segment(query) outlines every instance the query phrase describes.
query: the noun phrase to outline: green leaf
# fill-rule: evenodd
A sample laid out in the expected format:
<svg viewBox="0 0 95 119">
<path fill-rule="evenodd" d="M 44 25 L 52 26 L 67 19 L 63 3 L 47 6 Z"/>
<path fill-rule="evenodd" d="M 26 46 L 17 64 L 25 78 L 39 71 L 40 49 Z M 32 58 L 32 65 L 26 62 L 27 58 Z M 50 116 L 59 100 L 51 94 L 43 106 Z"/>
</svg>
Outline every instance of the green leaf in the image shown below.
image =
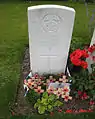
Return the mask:
<svg viewBox="0 0 95 119">
<path fill-rule="evenodd" d="M 38 98 L 37 103 L 41 103 L 41 100 L 39 99 Z"/>
<path fill-rule="evenodd" d="M 39 106 L 38 103 L 35 103 L 34 106 L 35 109 Z"/>
<path fill-rule="evenodd" d="M 85 91 L 86 89 L 87 91 L 88 87 L 87 85 L 83 86 L 85 87 Z"/>
<path fill-rule="evenodd" d="M 48 106 L 48 99 L 42 98 L 41 103 L 46 106 L 47 104 Z"/>
<path fill-rule="evenodd" d="M 42 96 L 44 98 L 48 98 L 48 93 L 46 92 L 44 92 Z"/>
<path fill-rule="evenodd" d="M 38 107 L 38 111 L 40 114 L 44 114 L 46 109 L 45 106 L 40 106 Z"/>
<path fill-rule="evenodd" d="M 54 103 L 54 106 L 57 106 L 55 107 L 60 106 L 64 104 L 58 100 Z"/>
<path fill-rule="evenodd" d="M 91 90 L 91 94 L 94 95 L 95 95 L 95 90 Z"/>
<path fill-rule="evenodd" d="M 95 100 L 95 95 L 93 95 L 93 100 Z"/>
<path fill-rule="evenodd" d="M 72 81 L 73 84 L 77 82 L 76 81 L 74 78 Z"/>
<path fill-rule="evenodd" d="M 56 99 L 56 96 L 52 94 L 49 96 L 49 100 L 53 101 L 54 100 Z"/>
<path fill-rule="evenodd" d="M 52 105 L 48 105 L 47 111 L 48 110 L 49 112 L 53 111 L 53 106 Z"/>
<path fill-rule="evenodd" d="M 90 90 L 93 89 L 93 85 L 89 85 L 88 87 Z"/>
<path fill-rule="evenodd" d="M 83 90 L 83 86 L 81 85 L 79 85 L 79 89 L 82 90 Z"/>
</svg>

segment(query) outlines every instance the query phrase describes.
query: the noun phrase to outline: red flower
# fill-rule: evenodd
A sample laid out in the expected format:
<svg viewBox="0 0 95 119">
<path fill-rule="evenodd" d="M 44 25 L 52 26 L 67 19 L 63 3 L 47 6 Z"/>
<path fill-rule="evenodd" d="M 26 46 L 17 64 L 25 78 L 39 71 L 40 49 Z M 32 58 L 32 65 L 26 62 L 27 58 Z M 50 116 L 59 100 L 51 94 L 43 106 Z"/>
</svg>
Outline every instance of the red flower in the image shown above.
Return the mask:
<svg viewBox="0 0 95 119">
<path fill-rule="evenodd" d="M 72 53 L 70 55 L 70 59 L 72 63 L 73 64 L 77 66 L 80 66 L 84 68 L 85 70 L 88 66 L 87 61 L 86 63 L 83 59 L 82 61 L 81 58 L 87 58 L 89 55 L 87 51 L 86 50 L 82 50 L 78 49 L 76 50 Z"/>
<path fill-rule="evenodd" d="M 59 109 L 58 112 L 62 112 L 62 109 Z"/>
<path fill-rule="evenodd" d="M 15 115 L 16 114 L 12 111 L 11 113 L 13 117 Z"/>
<path fill-rule="evenodd" d="M 71 52 L 70 58 L 73 57 L 75 57 L 80 58 L 82 55 L 82 53 L 80 49 L 75 50 L 72 54 Z"/>
<path fill-rule="evenodd" d="M 88 97 L 87 93 L 84 93 L 83 96 L 86 100 Z"/>
<path fill-rule="evenodd" d="M 89 47 L 88 50 L 90 53 L 94 53 L 93 52 L 95 49 L 95 45 L 93 45 Z"/>
<path fill-rule="evenodd" d="M 78 95 L 81 95 L 83 93 L 80 91 L 78 91 Z"/>
<path fill-rule="evenodd" d="M 79 112 L 86 112 L 88 111 L 84 109 L 80 109 Z"/>
<path fill-rule="evenodd" d="M 93 110 L 89 109 L 88 108 L 87 112 L 93 112 Z"/>
<path fill-rule="evenodd" d="M 92 60 L 95 61 L 95 56 L 92 56 Z"/>
<path fill-rule="evenodd" d="M 88 97 L 87 93 L 84 92 L 82 96 L 81 97 L 82 100 L 87 99 L 88 99 Z"/>
<path fill-rule="evenodd" d="M 66 113 L 72 113 L 74 111 L 70 110 L 66 110 Z"/>
<path fill-rule="evenodd" d="M 82 50 L 82 57 L 86 57 L 85 58 L 89 57 L 89 55 L 87 51 L 86 50 Z"/>
<path fill-rule="evenodd" d="M 73 57 L 72 59 L 71 57 L 71 61 L 74 65 L 79 66 L 81 65 L 81 60 Z"/>
<path fill-rule="evenodd" d="M 85 70 L 88 66 L 87 62 L 83 61 L 81 61 L 81 65 Z"/>
<path fill-rule="evenodd" d="M 78 110 L 75 110 L 74 113 L 79 113 Z"/>
<path fill-rule="evenodd" d="M 94 105 L 95 103 L 93 100 L 89 102 L 90 105 Z"/>
<path fill-rule="evenodd" d="M 50 116 L 53 116 L 54 114 L 54 112 L 50 112 Z"/>
</svg>

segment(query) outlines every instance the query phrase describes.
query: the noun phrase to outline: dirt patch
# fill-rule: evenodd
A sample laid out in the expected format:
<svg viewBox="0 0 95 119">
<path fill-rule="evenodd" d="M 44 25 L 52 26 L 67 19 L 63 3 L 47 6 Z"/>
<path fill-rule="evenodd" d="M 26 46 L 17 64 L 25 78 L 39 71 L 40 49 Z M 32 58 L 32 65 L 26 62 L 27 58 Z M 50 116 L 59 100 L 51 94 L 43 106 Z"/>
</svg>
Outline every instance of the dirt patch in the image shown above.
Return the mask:
<svg viewBox="0 0 95 119">
<path fill-rule="evenodd" d="M 21 77 L 18 85 L 16 97 L 14 103 L 11 108 L 13 108 L 11 110 L 17 115 L 25 115 L 33 112 L 32 108 L 31 107 L 26 100 L 26 98 L 24 96 L 25 91 L 24 90 L 23 85 L 23 81 L 28 74 L 30 70 L 30 62 L 29 53 L 29 49 L 27 46 L 24 53 L 24 56 L 21 69 Z"/>
<path fill-rule="evenodd" d="M 24 96 L 24 92 L 25 94 L 23 87 L 23 81 L 28 74 L 29 74 L 30 70 L 30 60 L 29 53 L 29 49 L 27 46 L 24 53 L 24 56 L 22 64 L 21 73 L 21 77 L 19 83 L 17 92 L 16 96 L 15 101 L 12 107 L 12 111 L 15 112 L 16 115 L 24 115 L 29 114 L 34 112 L 33 108 L 32 107 L 28 102 Z M 65 105 L 61 108 L 64 110 L 69 109 L 73 109 L 77 110 L 82 109 L 89 109 L 89 103 L 88 101 L 84 101 L 77 99 L 76 100 L 74 97 L 72 101 L 68 101 L 68 102 L 63 104 Z"/>
</svg>

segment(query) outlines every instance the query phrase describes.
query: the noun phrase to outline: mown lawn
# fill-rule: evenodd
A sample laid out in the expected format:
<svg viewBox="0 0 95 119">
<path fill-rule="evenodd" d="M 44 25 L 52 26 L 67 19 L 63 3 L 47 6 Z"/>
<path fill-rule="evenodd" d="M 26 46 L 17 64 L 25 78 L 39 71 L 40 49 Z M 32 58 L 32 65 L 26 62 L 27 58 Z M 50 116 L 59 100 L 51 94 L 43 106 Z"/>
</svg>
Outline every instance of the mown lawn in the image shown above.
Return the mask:
<svg viewBox="0 0 95 119">
<path fill-rule="evenodd" d="M 25 116 L 14 116 L 9 119 L 94 119 L 95 117 L 95 113 L 90 113 L 76 114 L 66 114 L 60 113 L 56 113 L 52 116 L 48 115 L 35 115 L 29 116 L 31 115 Z"/>
<path fill-rule="evenodd" d="M 76 11 L 76 16 L 74 29 L 73 36 L 73 40 L 78 41 L 77 44 L 81 42 L 83 44 L 89 43 L 91 39 L 91 35 L 89 32 L 88 27 L 88 23 L 89 19 L 86 15 L 86 9 L 84 5 L 84 4 L 75 3 L 61 2 L 33 2 L 31 3 L 17 2 L 15 3 L 0 3 L 0 119 L 4 117 L 4 116 L 8 116 L 9 114 L 8 108 L 10 104 L 13 100 L 16 93 L 17 85 L 19 81 L 20 77 L 20 71 L 22 58 L 24 49 L 26 44 L 28 44 L 28 37 L 27 18 L 27 7 L 32 5 L 43 4 L 48 4 L 50 3 L 64 5 L 72 7 L 74 7 Z M 92 12 L 91 11 L 95 8 L 95 4 L 90 4 L 89 6 L 88 4 L 89 13 L 89 17 L 90 17 Z"/>
</svg>

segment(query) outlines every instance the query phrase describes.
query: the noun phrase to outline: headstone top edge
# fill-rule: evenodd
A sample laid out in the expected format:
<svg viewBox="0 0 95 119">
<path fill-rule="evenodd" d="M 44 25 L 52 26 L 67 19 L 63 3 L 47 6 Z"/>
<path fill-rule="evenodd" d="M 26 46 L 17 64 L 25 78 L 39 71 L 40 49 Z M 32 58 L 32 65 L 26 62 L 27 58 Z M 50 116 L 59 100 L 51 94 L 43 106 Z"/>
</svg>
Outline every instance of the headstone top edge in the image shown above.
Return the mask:
<svg viewBox="0 0 95 119">
<path fill-rule="evenodd" d="M 75 14 L 75 9 L 70 7 L 58 5 L 54 5 L 50 4 L 51 5 L 39 5 L 28 7 L 28 11 L 32 10 L 39 9 L 52 8 L 59 8 L 65 10 L 63 9 L 74 12 Z"/>
</svg>

